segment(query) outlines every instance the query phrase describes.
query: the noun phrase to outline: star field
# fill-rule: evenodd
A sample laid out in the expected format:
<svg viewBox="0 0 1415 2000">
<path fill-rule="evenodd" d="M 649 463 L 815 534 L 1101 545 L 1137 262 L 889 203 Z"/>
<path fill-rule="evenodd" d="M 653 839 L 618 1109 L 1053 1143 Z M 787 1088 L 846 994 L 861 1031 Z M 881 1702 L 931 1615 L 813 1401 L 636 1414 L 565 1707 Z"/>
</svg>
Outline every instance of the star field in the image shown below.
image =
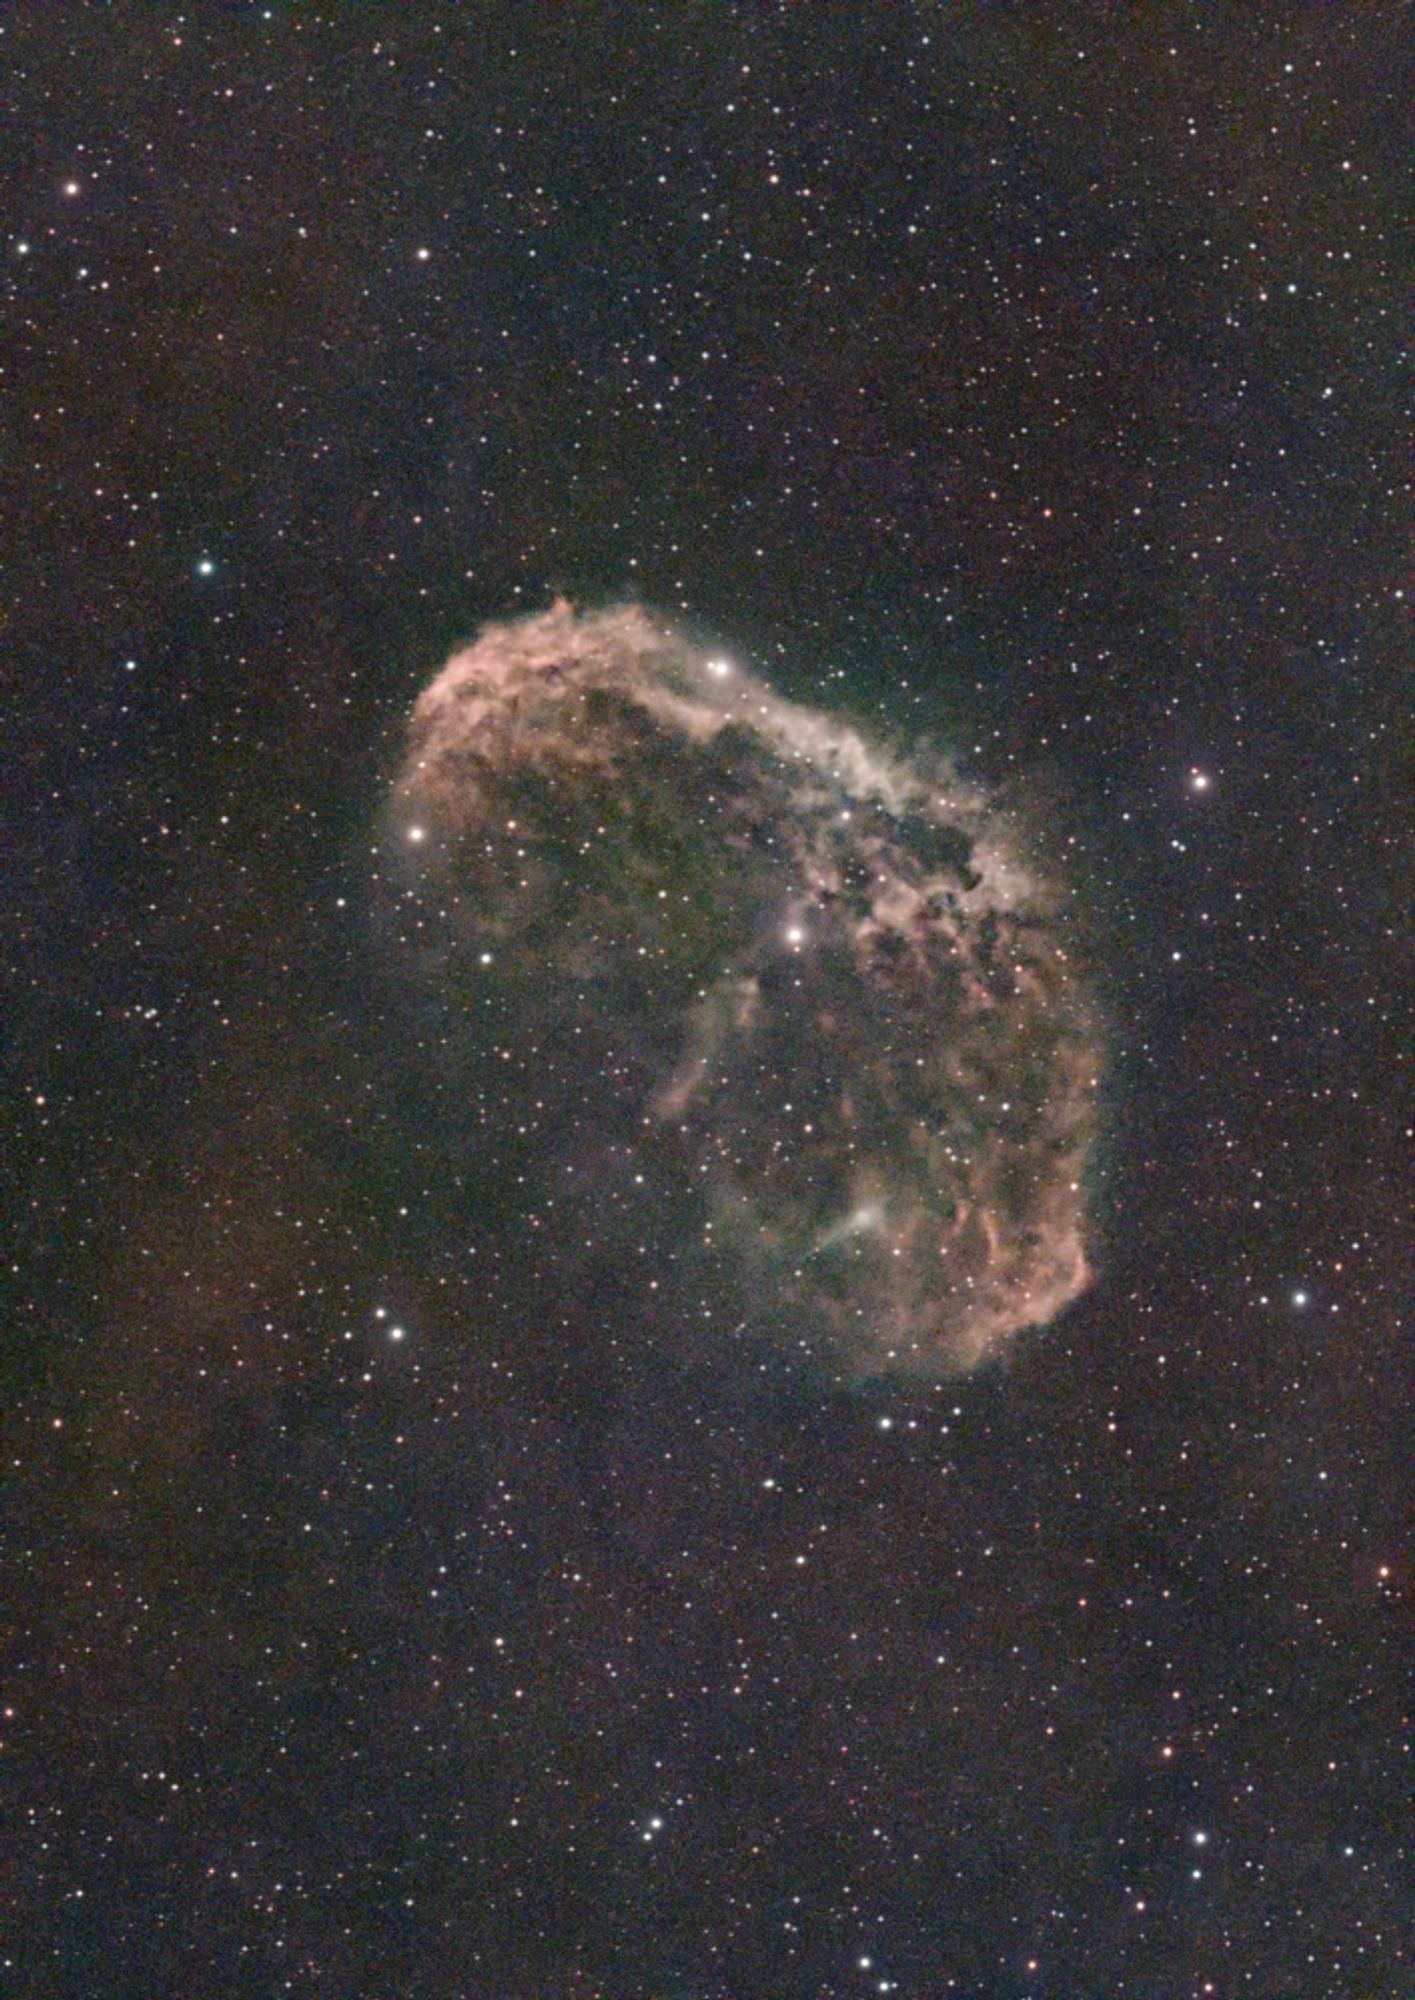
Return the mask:
<svg viewBox="0 0 1415 2000">
<path fill-rule="evenodd" d="M 20 1996 L 453 1996 L 453 2000 L 1084 2000 L 1401 2000 L 1412 1983 L 1411 773 L 1400 9 L 1390 5 L 666 5 L 56 8 L 30 0 L 0 18 L 0 384 L 8 416 L 0 461 L 0 941 L 4 1340 L 0 1801 L 6 1849 L 0 1990 Z M 721 702 L 758 683 L 909 760 L 949 759 L 1066 888 L 1065 947 L 1096 1010 L 1086 1284 L 970 1373 L 870 1377 L 822 1366 L 767 1282 L 721 1278 L 723 1225 L 689 1172 L 806 1203 L 803 1259 L 890 1257 L 891 1187 L 825 1184 L 817 1093 L 700 1013 L 702 1075 L 744 1050 L 699 1156 L 607 1119 L 639 1057 L 545 945 L 516 988 L 550 839 L 617 922 L 563 926 L 660 1027 L 664 983 L 720 914 L 726 869 L 666 816 L 653 863 L 569 815 L 486 830 L 480 877 L 450 874 L 443 802 L 398 792 L 418 698 L 481 629 L 542 616 L 563 597 L 591 613 L 634 602 L 687 636 Z M 829 937 L 819 885 L 791 879 L 752 935 L 806 1064 L 867 1043 L 852 1000 L 836 1043 L 802 1002 Z M 870 1023 L 869 1052 L 917 1063 L 915 989 Z M 773 884 L 782 834 L 765 811 L 731 828 Z M 1009 1091 L 986 1131 L 1036 1111 Z"/>
</svg>

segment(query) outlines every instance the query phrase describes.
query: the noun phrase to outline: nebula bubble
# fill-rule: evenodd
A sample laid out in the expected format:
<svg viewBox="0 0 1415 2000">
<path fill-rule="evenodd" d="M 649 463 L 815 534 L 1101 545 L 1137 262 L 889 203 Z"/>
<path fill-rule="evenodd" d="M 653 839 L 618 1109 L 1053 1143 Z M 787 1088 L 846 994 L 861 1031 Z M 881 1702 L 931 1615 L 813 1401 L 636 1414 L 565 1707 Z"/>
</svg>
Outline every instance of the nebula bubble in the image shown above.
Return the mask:
<svg viewBox="0 0 1415 2000">
<path fill-rule="evenodd" d="M 560 601 L 548 613 L 491 626 L 450 659 L 417 701 L 388 808 L 389 936 L 464 1163 L 466 1181 L 563 1274 L 578 1254 L 622 1258 L 628 1291 L 653 1267 L 655 1296 L 708 1349 L 731 1320 L 845 1378 L 964 1373 L 1053 1317 L 1088 1285 L 1085 1182 L 1095 1134 L 1100 1051 L 1096 1009 L 1069 938 L 1063 894 L 1036 866 L 1019 817 L 932 754 L 899 755 L 851 723 L 783 698 L 724 649 L 706 650 L 635 604 L 582 613 Z"/>
</svg>

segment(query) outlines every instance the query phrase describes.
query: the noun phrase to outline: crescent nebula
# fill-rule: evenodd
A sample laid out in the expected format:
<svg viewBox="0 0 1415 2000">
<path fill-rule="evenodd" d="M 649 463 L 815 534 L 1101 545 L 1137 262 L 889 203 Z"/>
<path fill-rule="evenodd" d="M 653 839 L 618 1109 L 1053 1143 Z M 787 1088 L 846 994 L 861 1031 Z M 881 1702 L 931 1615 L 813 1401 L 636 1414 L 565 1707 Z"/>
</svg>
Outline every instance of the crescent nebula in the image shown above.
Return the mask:
<svg viewBox="0 0 1415 2000">
<path fill-rule="evenodd" d="M 623 1256 L 626 1285 L 639 1283 L 651 1237 L 658 1300 L 708 1353 L 736 1317 L 781 1349 L 844 1378 L 965 1373 L 1055 1315 L 1088 1285 L 1085 1182 L 1095 1134 L 1100 1048 L 1096 1009 L 1068 941 L 1063 898 L 1029 858 L 1018 820 L 939 758 L 893 754 L 850 723 L 780 697 L 762 679 L 631 604 L 581 614 L 562 601 L 545 614 L 491 626 L 449 660 L 416 703 L 388 810 L 387 930 L 467 1184 L 562 1271 L 581 1255 Z"/>
</svg>

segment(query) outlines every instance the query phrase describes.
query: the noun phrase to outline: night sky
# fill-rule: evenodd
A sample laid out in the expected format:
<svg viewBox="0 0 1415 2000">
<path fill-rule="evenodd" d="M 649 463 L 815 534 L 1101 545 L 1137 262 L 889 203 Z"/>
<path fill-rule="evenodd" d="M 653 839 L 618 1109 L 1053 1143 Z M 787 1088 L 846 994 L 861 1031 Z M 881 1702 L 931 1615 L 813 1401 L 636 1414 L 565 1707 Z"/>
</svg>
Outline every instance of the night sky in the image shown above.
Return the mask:
<svg viewBox="0 0 1415 2000">
<path fill-rule="evenodd" d="M 1397 2000 L 1414 1979 L 1410 1085 L 1412 834 L 1401 220 L 1409 19 L 1397 4 L 730 4 L 64 6 L 33 0 L 0 16 L 0 945 L 4 1334 L 0 1990 L 21 2000 L 303 1995 L 383 2000 L 935 2000 Z M 1097 1024 L 1086 1290 L 967 1372 L 842 1368 L 807 1352 L 790 1300 L 738 1272 L 742 1322 L 728 1317 L 657 1156 L 599 1147 L 622 1083 L 611 1020 L 569 1115 L 556 938 L 524 931 L 523 1001 L 484 1032 L 466 967 L 429 946 L 396 794 L 414 704 L 457 649 L 562 597 L 589 613 L 634 603 L 780 693 L 983 789 L 1065 894 L 1064 938 Z M 790 1139 L 791 1039 L 732 1107 L 744 1201 Z M 483 875 L 459 904 L 515 943 L 520 919 Z M 862 1061 L 894 1027 L 840 999 L 841 1041 Z M 542 1199 L 548 1173 L 594 1165 L 593 1198 L 572 1212 Z M 719 879 L 701 830 L 678 895 L 686 911 Z M 646 1036 L 670 1030 L 653 981 L 636 991 Z"/>
</svg>

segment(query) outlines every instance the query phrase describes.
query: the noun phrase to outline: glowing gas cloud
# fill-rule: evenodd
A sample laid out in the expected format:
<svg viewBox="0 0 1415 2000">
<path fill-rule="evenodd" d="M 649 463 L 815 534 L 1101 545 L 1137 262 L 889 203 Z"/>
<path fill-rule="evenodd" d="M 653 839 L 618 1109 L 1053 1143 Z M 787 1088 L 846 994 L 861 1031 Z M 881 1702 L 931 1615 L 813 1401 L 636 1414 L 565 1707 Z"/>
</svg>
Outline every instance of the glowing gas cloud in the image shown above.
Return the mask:
<svg viewBox="0 0 1415 2000">
<path fill-rule="evenodd" d="M 471 1181 L 520 1192 L 549 1262 L 572 1265 L 581 1245 L 655 1263 L 658 1296 L 707 1342 L 740 1312 L 781 1349 L 843 1377 L 966 1371 L 1054 1316 L 1088 1284 L 1084 1182 L 1094 1135 L 1099 1050 L 1095 1011 L 1067 938 L 1062 898 L 1030 859 L 1016 819 L 937 757 L 900 758 L 850 724 L 783 698 L 723 649 L 706 651 L 637 605 L 580 613 L 562 602 L 543 615 L 492 626 L 448 661 L 417 702 L 389 808 L 401 974 L 418 993 Z"/>
</svg>

